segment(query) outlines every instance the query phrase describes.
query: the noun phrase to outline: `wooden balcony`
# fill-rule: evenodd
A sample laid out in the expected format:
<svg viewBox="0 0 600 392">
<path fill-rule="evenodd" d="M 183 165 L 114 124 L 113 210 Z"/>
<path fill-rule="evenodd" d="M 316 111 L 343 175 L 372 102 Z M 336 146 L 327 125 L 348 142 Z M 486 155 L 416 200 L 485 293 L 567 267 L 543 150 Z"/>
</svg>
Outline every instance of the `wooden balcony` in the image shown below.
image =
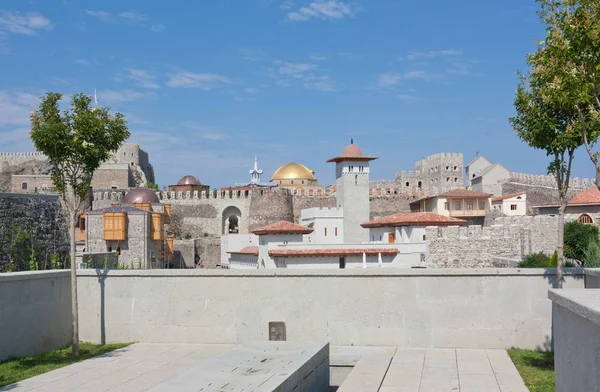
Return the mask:
<svg viewBox="0 0 600 392">
<path fill-rule="evenodd" d="M 479 217 L 484 217 L 487 211 L 488 210 L 473 209 L 471 210 L 450 210 L 449 212 L 451 217 L 458 218 Z"/>
</svg>

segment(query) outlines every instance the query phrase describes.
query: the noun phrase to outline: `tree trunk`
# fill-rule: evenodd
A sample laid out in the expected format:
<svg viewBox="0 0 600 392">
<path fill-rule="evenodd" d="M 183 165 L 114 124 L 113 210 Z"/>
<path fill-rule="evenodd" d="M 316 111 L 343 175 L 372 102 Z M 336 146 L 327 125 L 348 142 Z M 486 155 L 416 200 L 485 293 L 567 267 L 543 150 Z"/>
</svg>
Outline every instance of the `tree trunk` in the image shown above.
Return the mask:
<svg viewBox="0 0 600 392">
<path fill-rule="evenodd" d="M 563 201 L 561 201 L 561 206 L 559 207 L 558 222 L 558 233 L 557 256 L 557 270 L 556 274 L 557 278 L 556 286 L 554 287 L 561 289 L 563 286 L 563 276 L 564 254 L 564 214 L 566 207 L 566 203 Z"/>
<path fill-rule="evenodd" d="M 71 268 L 71 284 L 72 306 L 72 326 L 73 330 L 72 341 L 72 356 L 79 356 L 79 341 L 78 318 L 77 282 L 77 271 L 75 249 L 76 220 L 77 218 L 76 214 L 70 214 L 69 218 L 70 220 L 70 246 Z"/>
</svg>

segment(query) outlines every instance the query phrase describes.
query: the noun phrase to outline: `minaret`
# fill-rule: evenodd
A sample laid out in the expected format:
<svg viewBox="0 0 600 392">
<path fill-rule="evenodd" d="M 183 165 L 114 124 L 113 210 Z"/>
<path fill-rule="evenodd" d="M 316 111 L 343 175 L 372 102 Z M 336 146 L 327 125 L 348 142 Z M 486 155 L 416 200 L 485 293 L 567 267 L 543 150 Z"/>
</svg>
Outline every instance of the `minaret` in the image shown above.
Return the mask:
<svg viewBox="0 0 600 392">
<path fill-rule="evenodd" d="M 369 162 L 379 158 L 371 156 L 364 156 L 359 148 L 353 142 L 351 138 L 351 143 L 345 148 L 340 156 L 331 159 L 326 162 L 336 162 L 336 196 L 338 207 L 341 207 L 343 211 L 343 227 L 344 243 L 360 243 L 368 241 L 368 231 L 359 225 L 370 220 L 369 185 Z"/>
<path fill-rule="evenodd" d="M 257 161 L 257 157 L 255 155 L 254 165 L 253 169 L 248 172 L 251 174 L 251 179 L 250 184 L 253 185 L 260 185 L 261 183 L 261 175 L 263 174 L 263 170 L 259 170 L 258 167 Z"/>
</svg>

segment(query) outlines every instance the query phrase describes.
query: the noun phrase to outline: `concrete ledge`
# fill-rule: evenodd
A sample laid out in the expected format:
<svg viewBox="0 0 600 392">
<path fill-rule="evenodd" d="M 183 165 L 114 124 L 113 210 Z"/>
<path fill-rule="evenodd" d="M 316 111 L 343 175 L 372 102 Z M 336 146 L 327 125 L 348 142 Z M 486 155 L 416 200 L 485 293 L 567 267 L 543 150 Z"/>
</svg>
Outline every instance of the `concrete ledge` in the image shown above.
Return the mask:
<svg viewBox="0 0 600 392">
<path fill-rule="evenodd" d="M 275 392 L 298 391 L 326 391 L 329 387 L 329 343 L 315 343 L 272 341 L 251 341 L 237 346 L 215 357 L 203 362 L 186 372 L 151 389 L 153 391 L 256 391 Z"/>
<path fill-rule="evenodd" d="M 193 269 L 169 270 L 165 269 L 143 270 L 97 270 L 83 269 L 77 271 L 78 276 L 131 277 L 150 277 L 154 276 L 169 277 L 245 277 L 249 278 L 256 277 L 268 277 L 272 276 L 285 277 L 311 276 L 316 277 L 370 277 L 379 276 L 386 277 L 405 276 L 409 277 L 420 276 L 450 276 L 454 277 L 461 276 L 556 276 L 556 268 L 545 269 L 541 268 L 450 268 L 378 269 L 367 269 L 303 270 L 272 269 L 252 270 L 235 270 L 217 269 L 213 270 L 199 269 Z M 564 275 L 573 276 L 584 276 L 584 268 L 564 268 Z"/>
<path fill-rule="evenodd" d="M 356 364 L 338 390 L 338 392 L 378 392 L 386 375 L 394 354 L 391 354 L 383 354 L 365 357 L 361 358 Z"/>
<path fill-rule="evenodd" d="M 560 289 L 551 289 L 548 294 L 548 298 L 558 305 L 563 307 L 576 314 L 600 326 L 600 289 L 572 289 L 568 290 Z"/>
<path fill-rule="evenodd" d="M 586 268 L 585 271 L 585 275 L 593 276 L 598 277 L 600 277 L 600 268 L 596 268 L 592 269 L 590 268 Z"/>
<path fill-rule="evenodd" d="M 4 273 L 0 273 L 0 283 L 20 281 L 41 279 L 60 278 L 70 276 L 70 270 L 49 270 L 47 271 L 30 271 L 20 272 Z"/>
</svg>

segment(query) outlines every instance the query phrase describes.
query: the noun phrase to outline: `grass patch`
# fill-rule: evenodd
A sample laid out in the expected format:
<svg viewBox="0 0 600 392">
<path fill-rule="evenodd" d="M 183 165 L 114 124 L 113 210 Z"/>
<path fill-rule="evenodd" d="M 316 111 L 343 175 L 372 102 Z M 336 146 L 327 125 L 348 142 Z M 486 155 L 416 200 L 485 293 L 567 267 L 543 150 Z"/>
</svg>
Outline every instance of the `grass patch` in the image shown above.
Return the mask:
<svg viewBox="0 0 600 392">
<path fill-rule="evenodd" d="M 526 385 L 531 392 L 555 392 L 554 354 L 549 352 L 512 348 L 506 351 L 518 370 Z"/>
<path fill-rule="evenodd" d="M 103 345 L 87 343 L 80 343 L 79 349 L 80 353 L 79 357 L 73 357 L 71 354 L 71 346 L 50 352 L 37 356 L 28 357 L 17 359 L 11 359 L 0 363 L 0 387 L 7 385 L 45 373 L 87 359 L 121 348 L 129 345 L 131 343 L 119 344 L 109 344 Z"/>
</svg>

